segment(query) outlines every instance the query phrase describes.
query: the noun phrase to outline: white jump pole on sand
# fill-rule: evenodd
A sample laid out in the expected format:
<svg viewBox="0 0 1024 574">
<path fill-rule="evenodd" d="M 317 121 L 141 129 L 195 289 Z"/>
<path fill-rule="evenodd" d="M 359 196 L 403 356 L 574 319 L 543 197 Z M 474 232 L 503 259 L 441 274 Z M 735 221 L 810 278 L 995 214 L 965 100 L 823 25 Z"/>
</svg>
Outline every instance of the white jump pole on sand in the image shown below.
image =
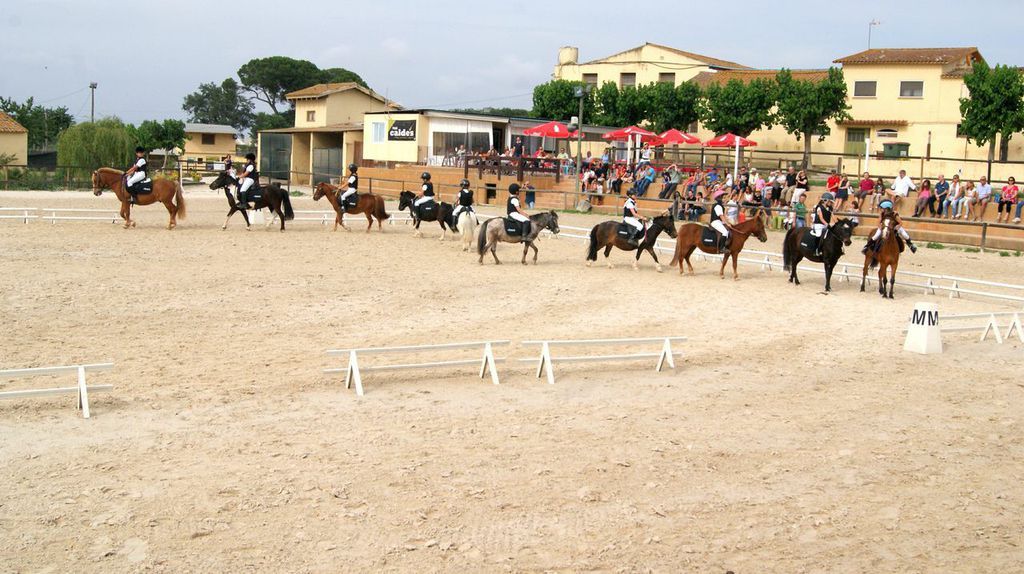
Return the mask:
<svg viewBox="0 0 1024 574">
<path fill-rule="evenodd" d="M 82 410 L 83 418 L 91 418 L 88 395 L 91 392 L 109 391 L 113 389 L 113 385 L 99 385 L 87 386 L 86 381 L 86 371 L 109 370 L 113 368 L 113 363 L 101 363 L 77 365 L 18 369 L 0 370 L 0 379 L 17 378 L 34 376 L 62 374 L 72 372 L 77 373 L 77 385 L 73 387 L 64 387 L 41 389 L 20 390 L 0 392 L 0 399 L 15 398 L 61 394 L 78 394 L 78 408 Z"/>
<path fill-rule="evenodd" d="M 519 359 L 520 362 L 537 362 L 536 378 L 540 378 L 542 373 L 546 374 L 548 384 L 554 384 L 553 362 L 575 362 L 629 360 L 658 357 L 655 370 L 660 372 L 666 364 L 674 370 L 675 366 L 674 357 L 683 355 L 674 352 L 671 345 L 671 341 L 687 341 L 686 337 L 651 337 L 644 338 L 591 339 L 582 340 L 546 340 L 522 341 L 522 345 L 540 345 L 541 349 L 540 356 L 535 359 Z M 627 345 L 645 342 L 662 342 L 662 347 L 659 353 L 645 352 L 626 354 L 569 356 L 561 357 L 551 355 L 551 347 L 557 346 Z"/>
</svg>

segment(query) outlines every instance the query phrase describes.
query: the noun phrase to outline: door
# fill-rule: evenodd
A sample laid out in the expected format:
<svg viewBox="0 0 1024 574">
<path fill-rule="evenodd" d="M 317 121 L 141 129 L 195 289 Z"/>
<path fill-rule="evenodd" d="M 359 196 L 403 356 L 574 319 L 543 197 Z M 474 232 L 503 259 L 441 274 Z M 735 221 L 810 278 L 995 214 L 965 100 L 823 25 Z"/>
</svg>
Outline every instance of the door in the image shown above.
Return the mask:
<svg viewBox="0 0 1024 574">
<path fill-rule="evenodd" d="M 492 145 L 499 153 L 503 151 L 505 147 L 505 133 L 504 128 L 494 127 L 492 130 L 493 139 L 492 141 Z"/>
<path fill-rule="evenodd" d="M 324 182 L 328 183 L 340 181 L 343 174 L 342 165 L 342 149 L 340 148 L 313 148 L 313 177 L 312 186 Z"/>
<path fill-rule="evenodd" d="M 845 142 L 844 153 L 851 155 L 862 156 L 865 154 L 866 150 L 865 140 L 868 133 L 868 128 L 846 128 L 846 138 Z"/>
</svg>

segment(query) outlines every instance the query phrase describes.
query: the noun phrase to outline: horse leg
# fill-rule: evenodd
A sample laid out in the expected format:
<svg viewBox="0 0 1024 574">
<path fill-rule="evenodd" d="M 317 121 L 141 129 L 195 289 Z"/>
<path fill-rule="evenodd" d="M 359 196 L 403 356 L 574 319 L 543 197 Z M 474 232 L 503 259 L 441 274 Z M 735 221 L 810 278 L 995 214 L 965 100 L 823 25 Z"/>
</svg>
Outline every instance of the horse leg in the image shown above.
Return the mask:
<svg viewBox="0 0 1024 574">
<path fill-rule="evenodd" d="M 604 250 L 604 255 L 606 259 L 607 268 L 611 269 L 614 267 L 609 257 L 611 252 L 613 248 L 613 244 L 608 244 Z"/>
<path fill-rule="evenodd" d="M 888 299 L 894 299 L 894 287 L 896 271 L 897 265 L 894 263 L 890 265 L 889 293 Z"/>
<path fill-rule="evenodd" d="M 730 256 L 730 252 L 726 252 L 723 257 L 721 264 L 720 271 L 720 279 L 724 279 L 724 270 Z"/>
<path fill-rule="evenodd" d="M 168 230 L 174 229 L 176 225 L 176 215 L 177 209 L 169 198 L 168 200 L 164 201 L 165 208 L 168 210 L 169 216 Z"/>
<path fill-rule="evenodd" d="M 826 263 L 825 266 L 825 292 L 831 292 L 831 287 L 830 282 L 833 269 L 833 266 Z"/>
<path fill-rule="evenodd" d="M 333 231 L 336 232 L 337 229 L 339 224 L 341 223 L 341 219 L 339 214 L 336 214 Z"/>
<path fill-rule="evenodd" d="M 241 213 L 245 221 L 246 225 L 247 231 L 251 231 L 251 224 L 248 217 L 247 210 L 239 210 Z"/>
<path fill-rule="evenodd" d="M 285 231 L 285 218 L 282 207 L 279 205 L 276 212 L 274 213 L 274 217 L 280 217 L 280 231 L 283 232 Z M 274 221 L 272 217 L 271 223 Z"/>
<path fill-rule="evenodd" d="M 495 237 L 490 244 L 490 251 L 495 261 L 496 266 L 501 264 L 501 263 L 496 256 L 496 248 L 498 241 L 497 237 Z"/>
<path fill-rule="evenodd" d="M 524 242 L 523 255 L 522 261 L 520 262 L 524 265 L 525 265 L 527 264 L 526 259 L 529 248 L 530 243 L 528 242 Z"/>
<path fill-rule="evenodd" d="M 734 280 L 738 280 L 737 262 L 737 258 L 738 252 L 731 252 L 732 262 L 732 267 L 734 276 Z"/>
<path fill-rule="evenodd" d="M 447 228 L 443 222 L 439 224 L 441 225 L 442 233 L 439 239 L 439 241 L 444 242 L 446 237 L 447 232 Z"/>
<path fill-rule="evenodd" d="M 697 246 L 691 246 L 686 253 L 684 258 L 688 269 L 690 274 L 693 275 L 696 273 L 692 265 L 690 258 Z M 680 271 L 682 274 L 682 265 L 680 265 Z"/>
<path fill-rule="evenodd" d="M 887 265 L 879 263 L 878 270 L 878 277 L 879 285 L 878 292 L 883 298 L 887 298 L 887 280 L 886 271 Z"/>
<path fill-rule="evenodd" d="M 372 228 L 373 220 L 371 213 L 368 210 L 365 214 L 366 216 L 368 227 L 367 225 L 366 233 L 370 232 Z"/>
<path fill-rule="evenodd" d="M 802 257 L 799 253 L 795 254 L 791 263 L 791 270 L 790 281 L 796 285 L 801 285 L 797 275 L 797 267 L 799 263 L 802 259 Z"/>
<path fill-rule="evenodd" d="M 869 269 L 870 261 L 870 254 L 865 259 L 862 274 L 862 282 L 860 288 L 860 292 L 864 292 L 866 284 L 866 276 Z"/>
<path fill-rule="evenodd" d="M 663 269 L 658 258 L 654 249 L 653 245 L 646 247 L 647 252 L 649 253 L 654 260 L 656 264 L 656 271 L 659 273 L 663 272 Z M 639 252 L 638 257 L 639 259 Z"/>
<path fill-rule="evenodd" d="M 233 205 L 229 208 L 229 212 L 226 217 L 225 221 L 222 227 L 222 230 L 226 230 L 229 221 L 232 215 L 237 211 L 238 211 L 236 207 Z"/>
<path fill-rule="evenodd" d="M 120 211 L 120 215 L 125 222 L 123 226 L 124 229 L 128 229 L 130 224 L 129 217 L 130 219 L 129 207 L 127 203 L 123 202 Z"/>
<path fill-rule="evenodd" d="M 414 221 L 414 229 L 415 227 L 414 236 L 417 237 L 422 237 L 422 235 L 419 229 L 421 221 L 422 220 L 416 219 Z"/>
<path fill-rule="evenodd" d="M 533 241 L 531 241 L 528 245 L 529 245 L 529 247 L 533 249 L 534 254 L 533 258 L 533 262 L 536 266 L 538 258 L 538 256 L 539 252 Z"/>
</svg>

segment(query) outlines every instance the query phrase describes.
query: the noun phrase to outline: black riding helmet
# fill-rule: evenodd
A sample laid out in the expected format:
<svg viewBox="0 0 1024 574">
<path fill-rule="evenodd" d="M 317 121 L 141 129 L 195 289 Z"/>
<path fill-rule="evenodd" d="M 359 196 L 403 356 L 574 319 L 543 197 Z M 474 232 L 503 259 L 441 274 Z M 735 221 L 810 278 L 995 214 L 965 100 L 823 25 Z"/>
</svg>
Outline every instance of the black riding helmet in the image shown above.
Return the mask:
<svg viewBox="0 0 1024 574">
<path fill-rule="evenodd" d="M 245 155 L 245 157 L 247 160 L 254 161 L 256 160 L 256 157 L 254 153 L 250 152 Z"/>
<path fill-rule="evenodd" d="M 626 191 L 626 195 L 629 196 L 635 196 L 636 194 L 636 190 L 632 188 L 631 188 Z"/>
<path fill-rule="evenodd" d="M 358 168 L 358 166 L 354 163 L 350 163 L 348 167 L 348 170 L 353 173 L 357 172 Z"/>
<path fill-rule="evenodd" d="M 424 180 L 429 181 L 431 178 L 431 174 L 428 172 L 423 172 L 421 175 L 421 179 Z"/>
<path fill-rule="evenodd" d="M 137 146 L 135 149 L 135 152 L 138 153 L 143 153 L 143 155 L 146 151 L 146 149 L 145 148 L 141 146 Z"/>
<path fill-rule="evenodd" d="M 460 182 L 460 186 L 464 189 L 470 187 L 470 183 L 468 179 L 462 179 Z"/>
<path fill-rule="evenodd" d="M 514 183 L 509 186 L 508 191 L 509 193 L 513 195 L 517 195 L 519 193 L 520 189 L 520 185 L 516 183 Z"/>
</svg>

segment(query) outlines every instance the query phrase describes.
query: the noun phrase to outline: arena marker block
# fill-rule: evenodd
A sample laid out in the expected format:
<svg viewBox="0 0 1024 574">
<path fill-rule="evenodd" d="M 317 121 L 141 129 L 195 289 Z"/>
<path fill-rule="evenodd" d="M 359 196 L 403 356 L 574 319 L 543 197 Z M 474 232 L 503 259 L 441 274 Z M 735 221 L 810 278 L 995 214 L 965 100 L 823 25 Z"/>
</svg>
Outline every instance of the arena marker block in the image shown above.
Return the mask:
<svg viewBox="0 0 1024 574">
<path fill-rule="evenodd" d="M 938 354 L 942 352 L 942 346 L 941 333 L 939 325 L 939 314 L 938 305 L 934 303 L 920 303 L 915 304 L 907 331 L 903 350 L 920 354 Z"/>
</svg>

